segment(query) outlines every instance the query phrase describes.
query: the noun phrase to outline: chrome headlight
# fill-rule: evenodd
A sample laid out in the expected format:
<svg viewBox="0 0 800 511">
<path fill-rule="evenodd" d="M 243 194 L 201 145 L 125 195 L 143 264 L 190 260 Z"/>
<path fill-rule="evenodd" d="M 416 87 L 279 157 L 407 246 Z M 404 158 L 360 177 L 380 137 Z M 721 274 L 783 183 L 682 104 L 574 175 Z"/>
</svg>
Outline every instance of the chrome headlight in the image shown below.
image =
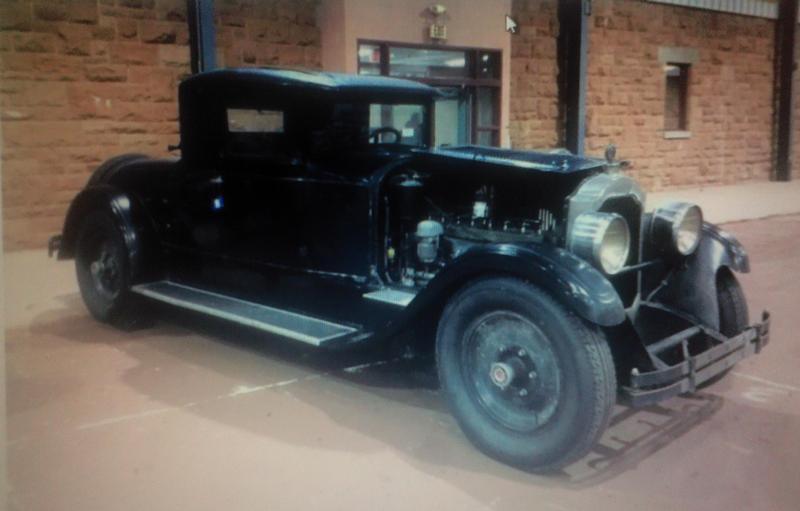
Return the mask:
<svg viewBox="0 0 800 511">
<path fill-rule="evenodd" d="M 653 214 L 651 233 L 652 239 L 656 246 L 666 247 L 680 255 L 686 256 L 692 254 L 696 249 L 700 241 L 703 222 L 702 211 L 698 205 L 682 202 L 671 202 L 655 210 Z"/>
<path fill-rule="evenodd" d="M 600 268 L 607 274 L 612 275 L 618 273 L 626 264 L 630 248 L 630 234 L 627 222 L 622 216 L 614 213 L 603 213 L 593 212 L 580 214 L 575 220 L 568 241 L 568 248 L 577 255 L 591 262 Z"/>
</svg>

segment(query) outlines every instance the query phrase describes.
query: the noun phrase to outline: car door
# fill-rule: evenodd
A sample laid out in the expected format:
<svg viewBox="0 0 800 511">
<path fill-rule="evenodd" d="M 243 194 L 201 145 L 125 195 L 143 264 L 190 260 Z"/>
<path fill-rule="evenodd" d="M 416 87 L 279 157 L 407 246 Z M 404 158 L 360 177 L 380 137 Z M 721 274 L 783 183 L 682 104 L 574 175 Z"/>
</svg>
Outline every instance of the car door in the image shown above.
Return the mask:
<svg viewBox="0 0 800 511">
<path fill-rule="evenodd" d="M 356 317 L 348 311 L 354 300 L 360 299 L 360 290 L 370 275 L 370 195 L 367 185 L 308 175 L 306 169 L 288 169 L 279 165 L 265 165 L 246 168 L 234 165 L 227 168 L 225 178 L 229 201 L 227 212 L 230 223 L 231 241 L 226 248 L 225 257 L 232 280 L 245 285 L 237 291 L 253 293 L 255 299 L 264 299 L 282 307 L 296 309 L 331 318 Z M 290 175 L 305 171 L 307 175 Z"/>
<path fill-rule="evenodd" d="M 224 202 L 224 179 L 217 165 L 212 164 L 197 166 L 182 164 L 169 176 L 170 182 L 165 207 L 168 212 L 169 220 L 165 223 L 164 249 L 168 262 L 168 276 L 171 280 L 195 284 L 202 283 L 217 264 L 217 259 L 227 243 L 223 206 Z"/>
<path fill-rule="evenodd" d="M 331 312 L 324 304 L 342 305 L 344 297 L 358 296 L 357 291 L 370 274 L 371 195 L 365 180 L 343 178 L 308 161 L 303 142 L 309 128 L 308 113 L 290 108 L 276 113 L 277 109 L 260 109 L 258 114 L 241 114 L 240 121 L 248 124 L 248 128 L 233 126 L 244 131 L 232 131 L 220 161 L 223 196 L 224 242 L 218 249 L 219 264 L 214 285 L 240 293 L 251 293 L 255 299 L 308 311 L 317 309 L 330 316 L 339 316 L 336 311 Z M 271 124 L 257 121 L 263 114 L 272 116 Z"/>
</svg>

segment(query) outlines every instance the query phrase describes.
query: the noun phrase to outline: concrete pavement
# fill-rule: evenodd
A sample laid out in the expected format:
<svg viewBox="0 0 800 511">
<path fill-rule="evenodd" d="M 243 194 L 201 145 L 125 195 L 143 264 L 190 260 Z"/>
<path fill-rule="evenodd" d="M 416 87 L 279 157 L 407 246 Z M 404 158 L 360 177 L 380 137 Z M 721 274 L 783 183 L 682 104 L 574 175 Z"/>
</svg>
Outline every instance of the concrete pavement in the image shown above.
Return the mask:
<svg viewBox="0 0 800 511">
<path fill-rule="evenodd" d="M 537 476 L 517 471 L 486 458 L 468 443 L 449 414 L 425 366 L 383 359 L 369 352 L 328 356 L 293 343 L 167 310 L 153 327 L 125 333 L 91 320 L 77 295 L 72 265 L 49 260 L 43 255 L 10 254 L 6 259 L 8 398 L 8 451 L 11 509 L 22 510 L 327 509 L 492 509 L 593 510 L 730 509 L 795 510 L 800 499 L 797 474 L 800 470 L 800 347 L 793 334 L 800 329 L 800 215 L 727 225 L 751 251 L 753 272 L 742 277 L 753 316 L 768 307 L 774 316 L 772 342 L 762 354 L 738 365 L 729 377 L 704 392 L 640 411 L 617 407 L 612 424 L 595 451 L 559 476 Z"/>
<path fill-rule="evenodd" d="M 682 200 L 702 205 L 705 219 L 715 223 L 723 223 L 764 218 L 781 215 L 800 213 L 800 179 L 789 182 L 759 182 L 685 189 L 671 190 L 649 193 L 647 199 L 647 209 L 652 209 L 669 200 Z"/>
</svg>

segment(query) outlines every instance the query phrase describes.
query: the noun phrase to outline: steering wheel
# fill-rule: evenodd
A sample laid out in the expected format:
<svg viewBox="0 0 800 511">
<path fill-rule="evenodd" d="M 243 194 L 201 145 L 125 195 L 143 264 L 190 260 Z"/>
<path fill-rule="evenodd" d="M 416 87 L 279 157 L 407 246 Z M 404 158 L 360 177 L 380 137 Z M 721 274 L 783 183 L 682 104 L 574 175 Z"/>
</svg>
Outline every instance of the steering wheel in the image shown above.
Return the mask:
<svg viewBox="0 0 800 511">
<path fill-rule="evenodd" d="M 402 135 L 400 131 L 392 127 L 381 127 L 376 129 L 371 133 L 369 138 L 375 142 L 373 143 L 378 143 L 380 135 L 386 133 L 390 133 L 394 134 L 395 140 L 391 143 L 399 143 L 402 137 Z"/>
</svg>

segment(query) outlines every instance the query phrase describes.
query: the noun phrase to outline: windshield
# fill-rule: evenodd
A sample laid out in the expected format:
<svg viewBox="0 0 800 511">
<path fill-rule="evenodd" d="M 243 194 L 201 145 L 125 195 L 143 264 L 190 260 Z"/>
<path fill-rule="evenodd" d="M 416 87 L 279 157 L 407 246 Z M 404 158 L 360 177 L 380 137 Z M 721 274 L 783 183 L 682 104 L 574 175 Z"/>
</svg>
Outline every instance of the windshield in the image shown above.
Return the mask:
<svg viewBox="0 0 800 511">
<path fill-rule="evenodd" d="M 369 105 L 369 143 L 374 144 L 399 144 L 418 147 L 425 144 L 425 110 L 423 105 L 415 104 L 373 104 Z"/>
</svg>

